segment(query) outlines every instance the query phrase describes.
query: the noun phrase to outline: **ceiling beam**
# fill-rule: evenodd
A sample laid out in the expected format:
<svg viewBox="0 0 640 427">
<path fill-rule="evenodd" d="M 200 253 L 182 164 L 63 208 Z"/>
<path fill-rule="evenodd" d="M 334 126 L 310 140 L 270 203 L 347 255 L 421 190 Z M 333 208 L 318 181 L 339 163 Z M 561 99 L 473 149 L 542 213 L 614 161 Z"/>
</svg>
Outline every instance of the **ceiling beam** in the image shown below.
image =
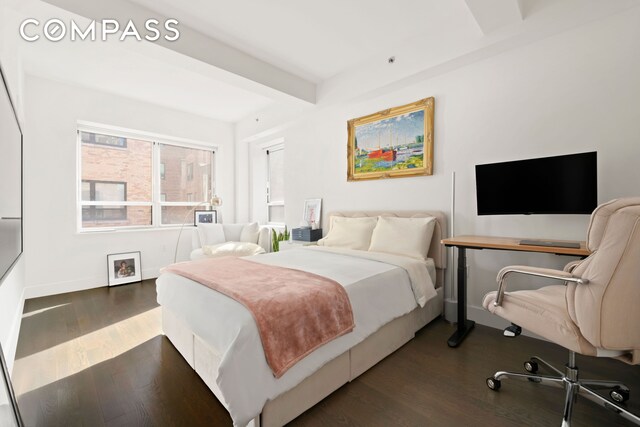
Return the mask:
<svg viewBox="0 0 640 427">
<path fill-rule="evenodd" d="M 275 98 L 281 98 L 276 92 L 313 105 L 316 101 L 316 84 L 279 68 L 184 25 L 179 24 L 180 38 L 174 42 L 161 38 L 154 43 L 228 73 L 227 82 L 264 95 L 270 95 Z M 122 29 L 130 19 L 134 22 L 137 28 L 144 29 L 144 22 L 153 17 L 161 22 L 172 17 L 167 17 L 134 3 L 124 0 L 95 1 L 79 0 L 42 0 L 47 3 L 73 13 L 93 20 L 112 19 L 118 20 Z"/>
<path fill-rule="evenodd" d="M 467 6 L 483 34 L 486 35 L 500 28 L 519 23 L 523 21 L 523 17 L 520 5 L 520 0 L 464 0 Z"/>
</svg>

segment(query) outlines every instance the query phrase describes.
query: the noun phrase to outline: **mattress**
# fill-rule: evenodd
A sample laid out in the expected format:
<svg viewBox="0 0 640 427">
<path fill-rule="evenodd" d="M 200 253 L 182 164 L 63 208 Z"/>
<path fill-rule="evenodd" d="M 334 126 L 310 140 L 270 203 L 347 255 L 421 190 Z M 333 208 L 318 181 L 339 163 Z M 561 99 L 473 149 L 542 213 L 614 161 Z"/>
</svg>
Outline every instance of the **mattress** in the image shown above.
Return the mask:
<svg viewBox="0 0 640 427">
<path fill-rule="evenodd" d="M 253 261 L 299 269 L 322 275 L 336 281 L 345 287 L 351 301 L 356 326 L 352 332 L 334 340 L 308 355 L 278 379 L 274 377 L 265 359 L 256 325 L 250 313 L 241 304 L 230 298 L 183 277 L 171 274 L 162 274 L 157 280 L 158 302 L 178 315 L 213 351 L 213 356 L 219 359 L 216 383 L 221 393 L 220 400 L 230 413 L 235 425 L 243 426 L 260 413 L 265 403 L 292 388 L 331 360 L 362 341 L 386 323 L 411 311 L 417 306 L 412 277 L 405 269 L 396 265 L 360 257 L 356 254 L 340 253 L 324 250 L 320 251 L 302 248 L 283 252 L 245 258 Z M 434 262 L 422 262 L 422 268 L 430 273 L 423 276 L 427 286 L 433 290 Z"/>
</svg>

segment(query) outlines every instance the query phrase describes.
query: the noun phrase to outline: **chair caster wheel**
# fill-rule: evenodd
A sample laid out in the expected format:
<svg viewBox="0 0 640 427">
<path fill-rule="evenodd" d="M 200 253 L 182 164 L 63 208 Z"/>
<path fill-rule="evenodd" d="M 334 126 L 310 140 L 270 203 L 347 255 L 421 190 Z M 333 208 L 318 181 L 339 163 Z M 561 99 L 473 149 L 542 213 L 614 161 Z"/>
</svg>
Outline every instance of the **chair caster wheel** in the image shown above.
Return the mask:
<svg viewBox="0 0 640 427">
<path fill-rule="evenodd" d="M 609 394 L 611 399 L 616 402 L 619 403 L 623 403 L 629 400 L 629 391 L 617 387 L 613 389 L 612 389 Z"/>
<path fill-rule="evenodd" d="M 529 373 L 530 373 L 534 374 L 538 372 L 539 368 L 539 367 L 536 361 L 531 360 L 529 361 L 524 362 L 524 369 Z"/>
<path fill-rule="evenodd" d="M 486 379 L 486 383 L 489 389 L 496 391 L 500 389 L 501 385 L 501 381 L 493 377 L 490 377 Z"/>
</svg>

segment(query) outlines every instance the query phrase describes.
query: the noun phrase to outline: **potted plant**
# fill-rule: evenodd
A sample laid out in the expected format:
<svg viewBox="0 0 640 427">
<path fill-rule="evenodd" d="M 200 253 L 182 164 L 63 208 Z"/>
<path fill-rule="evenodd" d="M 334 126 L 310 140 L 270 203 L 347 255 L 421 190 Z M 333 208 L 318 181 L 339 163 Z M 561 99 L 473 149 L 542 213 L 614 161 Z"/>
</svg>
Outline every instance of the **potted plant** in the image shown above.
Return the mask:
<svg viewBox="0 0 640 427">
<path fill-rule="evenodd" d="M 290 234 L 288 230 L 286 224 L 283 232 L 277 232 L 275 228 L 272 228 L 271 232 L 271 236 L 272 252 L 278 252 L 279 250 L 279 243 L 282 241 L 288 241 L 290 237 Z"/>
</svg>

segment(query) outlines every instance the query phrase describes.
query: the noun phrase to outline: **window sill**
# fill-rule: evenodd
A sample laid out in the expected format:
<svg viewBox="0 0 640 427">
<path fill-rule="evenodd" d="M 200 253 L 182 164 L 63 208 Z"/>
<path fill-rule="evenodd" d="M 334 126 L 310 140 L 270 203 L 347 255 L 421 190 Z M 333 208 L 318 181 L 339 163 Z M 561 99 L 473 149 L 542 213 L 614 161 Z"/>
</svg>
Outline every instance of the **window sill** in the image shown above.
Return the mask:
<svg viewBox="0 0 640 427">
<path fill-rule="evenodd" d="M 120 228 L 87 229 L 76 230 L 76 235 L 95 235 L 102 234 L 125 233 L 134 233 L 141 232 L 145 233 L 149 232 L 166 231 L 175 231 L 180 229 L 183 225 L 167 225 L 159 227 L 145 227 Z M 184 225 L 184 228 L 194 228 L 193 224 L 189 223 Z"/>
</svg>

